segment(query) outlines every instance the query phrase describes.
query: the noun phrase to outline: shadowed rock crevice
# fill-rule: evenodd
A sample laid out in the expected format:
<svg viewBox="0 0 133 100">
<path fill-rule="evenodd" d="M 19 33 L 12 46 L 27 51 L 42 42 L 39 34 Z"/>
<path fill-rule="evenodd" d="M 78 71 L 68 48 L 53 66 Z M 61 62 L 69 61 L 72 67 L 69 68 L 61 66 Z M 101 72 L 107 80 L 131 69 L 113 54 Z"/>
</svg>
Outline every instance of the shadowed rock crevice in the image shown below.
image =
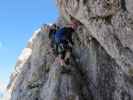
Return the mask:
<svg viewBox="0 0 133 100">
<path fill-rule="evenodd" d="M 126 1 L 125 0 L 121 0 L 121 8 L 125 11 L 127 11 L 126 5 Z"/>
</svg>

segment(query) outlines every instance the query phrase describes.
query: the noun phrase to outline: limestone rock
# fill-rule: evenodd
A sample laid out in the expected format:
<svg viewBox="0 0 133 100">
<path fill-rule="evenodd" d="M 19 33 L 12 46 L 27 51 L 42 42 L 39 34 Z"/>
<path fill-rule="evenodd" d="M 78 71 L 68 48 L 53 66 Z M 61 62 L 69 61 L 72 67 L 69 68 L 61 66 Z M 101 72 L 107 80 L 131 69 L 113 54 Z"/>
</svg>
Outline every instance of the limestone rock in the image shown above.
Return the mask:
<svg viewBox="0 0 133 100">
<path fill-rule="evenodd" d="M 133 46 L 132 42 L 133 38 L 133 7 L 132 0 L 57 0 L 58 7 L 61 15 L 58 21 L 59 26 L 63 25 L 69 21 L 70 15 L 80 22 L 81 24 L 73 35 L 73 39 L 74 43 L 72 56 L 71 58 L 71 62 L 69 66 L 61 67 L 59 63 L 56 61 L 56 57 L 54 56 L 49 48 L 49 43 L 48 34 L 44 32 L 40 29 L 34 33 L 27 46 L 22 53 L 18 60 L 15 68 L 15 72 L 11 76 L 11 80 L 8 86 L 8 90 L 10 94 L 10 100 L 133 100 Z"/>
</svg>

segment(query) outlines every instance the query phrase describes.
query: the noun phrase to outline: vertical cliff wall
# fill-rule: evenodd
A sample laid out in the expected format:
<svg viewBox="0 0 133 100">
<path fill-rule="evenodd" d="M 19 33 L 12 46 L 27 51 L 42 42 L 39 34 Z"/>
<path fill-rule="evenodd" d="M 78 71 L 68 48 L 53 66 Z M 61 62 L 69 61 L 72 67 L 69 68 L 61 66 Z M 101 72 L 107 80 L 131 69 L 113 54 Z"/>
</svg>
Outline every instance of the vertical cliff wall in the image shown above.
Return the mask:
<svg viewBox="0 0 133 100">
<path fill-rule="evenodd" d="M 61 67 L 59 63 L 56 60 L 54 55 L 50 52 L 49 45 L 48 34 L 44 33 L 42 29 L 37 30 L 33 35 L 29 42 L 26 48 L 24 49 L 17 62 L 14 73 L 11 76 L 11 80 L 8 86 L 8 90 L 10 95 L 10 100 L 133 100 L 133 41 L 133 1 L 131 0 L 57 0 L 57 4 L 59 8 L 61 16 L 61 20 L 58 21 L 58 24 L 63 25 L 69 21 L 70 15 L 80 22 L 81 24 L 73 35 L 74 46 L 73 47 L 73 56 L 71 59 L 71 64 L 65 68 Z"/>
</svg>

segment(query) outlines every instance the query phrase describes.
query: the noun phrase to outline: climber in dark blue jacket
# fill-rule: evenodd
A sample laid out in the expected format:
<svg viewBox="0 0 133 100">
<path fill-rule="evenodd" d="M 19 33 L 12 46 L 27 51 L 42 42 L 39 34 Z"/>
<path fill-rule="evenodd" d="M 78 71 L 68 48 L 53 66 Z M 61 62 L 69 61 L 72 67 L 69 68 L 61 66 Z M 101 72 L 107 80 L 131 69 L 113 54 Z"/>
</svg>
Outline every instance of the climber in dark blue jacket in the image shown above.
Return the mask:
<svg viewBox="0 0 133 100">
<path fill-rule="evenodd" d="M 60 63 L 62 66 L 66 64 L 69 64 L 70 60 L 69 58 L 70 58 L 72 51 L 73 42 L 72 39 L 72 35 L 75 30 L 77 26 L 77 22 L 75 20 L 71 20 L 71 24 L 66 25 L 66 26 L 61 28 L 57 30 L 51 34 L 50 35 L 51 40 L 53 41 L 52 43 L 54 46 L 55 52 L 56 50 L 56 55 L 57 55 L 59 59 L 60 57 Z"/>
<path fill-rule="evenodd" d="M 66 25 L 66 26 L 61 28 L 55 32 L 54 37 L 55 42 L 57 46 L 56 52 L 57 50 L 58 52 L 59 58 L 61 59 L 60 62 L 62 66 L 65 64 L 69 64 L 70 62 L 70 58 L 72 51 L 72 47 L 74 43 L 73 44 L 72 37 L 73 33 L 74 33 L 77 26 L 73 23 L 72 24 Z"/>
<path fill-rule="evenodd" d="M 73 42 L 72 41 L 72 34 L 74 31 L 74 29 L 70 27 L 64 27 L 60 29 L 55 33 L 54 40 L 55 38 L 55 42 L 57 45 L 57 50 L 59 57 L 60 59 L 61 57 L 61 62 L 60 60 L 61 65 L 68 64 L 69 64 L 69 60 L 70 54 L 71 56 Z"/>
</svg>

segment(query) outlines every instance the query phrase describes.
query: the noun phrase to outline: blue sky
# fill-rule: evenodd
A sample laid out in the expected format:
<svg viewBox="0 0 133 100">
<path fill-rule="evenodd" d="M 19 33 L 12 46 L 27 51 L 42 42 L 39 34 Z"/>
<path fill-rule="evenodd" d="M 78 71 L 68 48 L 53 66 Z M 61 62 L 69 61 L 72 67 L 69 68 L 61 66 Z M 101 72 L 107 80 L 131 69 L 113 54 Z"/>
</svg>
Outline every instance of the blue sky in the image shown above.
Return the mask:
<svg viewBox="0 0 133 100">
<path fill-rule="evenodd" d="M 58 17 L 58 13 L 55 2 L 54 0 L 0 0 L 0 81 L 4 82 L 6 84 L 8 83 L 9 77 L 14 68 L 17 58 L 20 54 L 23 48 L 25 47 L 28 40 L 32 35 L 32 31 L 33 32 L 44 23 L 50 23 L 56 21 L 57 17 Z"/>
</svg>

